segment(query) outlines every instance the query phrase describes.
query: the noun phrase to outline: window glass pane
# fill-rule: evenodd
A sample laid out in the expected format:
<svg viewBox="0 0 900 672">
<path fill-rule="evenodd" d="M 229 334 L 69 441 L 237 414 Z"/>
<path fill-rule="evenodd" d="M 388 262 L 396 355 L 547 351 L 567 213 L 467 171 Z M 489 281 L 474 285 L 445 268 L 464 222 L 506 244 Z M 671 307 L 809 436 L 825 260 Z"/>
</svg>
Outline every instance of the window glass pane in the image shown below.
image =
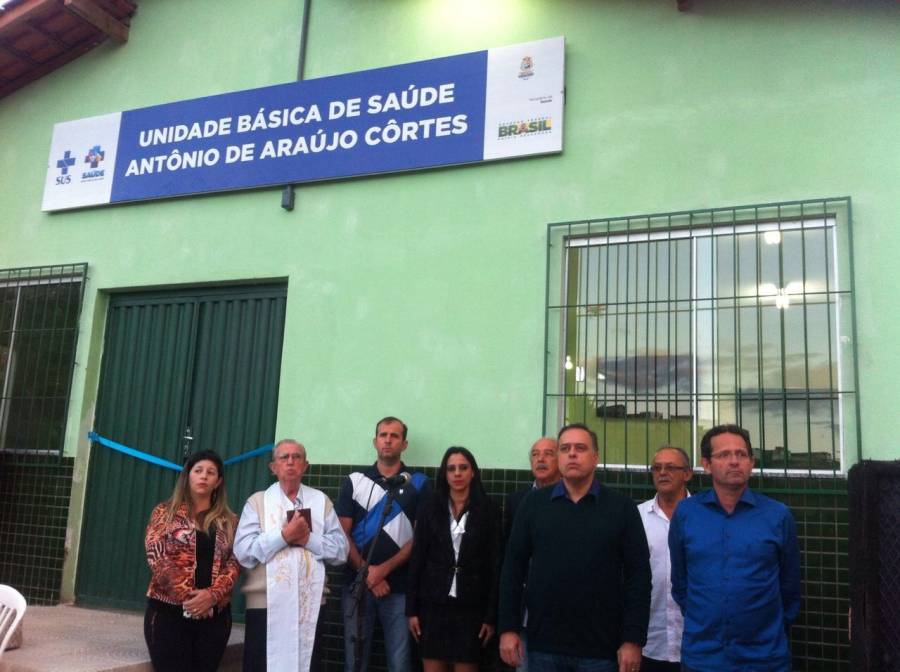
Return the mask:
<svg viewBox="0 0 900 672">
<path fill-rule="evenodd" d="M 705 237 L 695 239 L 696 269 L 696 299 L 708 299 L 715 296 L 715 291 L 714 276 L 715 272 L 714 265 L 714 257 L 712 256 L 713 244 L 714 241 L 709 237 Z"/>
<path fill-rule="evenodd" d="M 836 339 L 833 335 L 834 325 L 834 305 L 814 297 L 815 303 L 808 303 L 806 307 L 807 325 L 807 339 L 809 374 L 809 388 L 816 390 L 837 390 L 838 380 L 836 345 Z"/>
<path fill-rule="evenodd" d="M 777 287 L 783 286 L 782 281 L 780 250 L 780 245 L 767 243 L 763 233 L 757 233 L 752 235 L 756 241 L 758 248 L 759 272 L 759 287 L 766 285 L 773 285 Z"/>
<path fill-rule="evenodd" d="M 713 380 L 714 374 L 713 348 L 712 344 L 714 339 L 713 328 L 714 330 L 713 314 L 710 309 L 701 309 L 696 312 L 696 324 L 697 372 L 698 378 L 697 392 L 706 395 L 711 395 L 714 390 Z"/>
<path fill-rule="evenodd" d="M 758 355 L 762 362 L 762 388 L 780 389 L 782 385 L 782 367 L 783 355 L 781 343 L 781 325 L 782 311 L 769 301 L 759 309 L 759 316 L 761 323 L 761 343 Z"/>
<path fill-rule="evenodd" d="M 743 234 L 738 236 L 738 267 L 737 271 L 739 295 L 745 297 L 756 297 L 758 293 L 758 266 L 757 243 L 755 234 Z"/>
<path fill-rule="evenodd" d="M 741 390 L 756 389 L 760 388 L 760 360 L 758 311 L 756 307 L 744 304 L 738 311 L 739 327 L 738 331 L 740 343 L 739 350 L 739 377 Z"/>
<path fill-rule="evenodd" d="M 735 235 L 719 235 L 714 238 L 716 247 L 715 266 L 716 275 L 715 286 L 715 296 L 724 299 L 729 299 L 737 295 L 735 284 L 736 279 L 735 252 L 737 241 Z"/>
<path fill-rule="evenodd" d="M 807 329 L 808 325 L 803 303 L 794 303 L 780 311 L 783 322 L 785 348 L 785 372 L 784 387 L 791 389 L 805 389 L 807 385 L 806 371 L 808 366 L 807 347 Z"/>
<path fill-rule="evenodd" d="M 691 262 L 692 258 L 691 249 L 691 241 L 688 239 L 680 239 L 671 241 L 669 252 L 670 256 L 670 264 L 674 270 L 674 274 L 673 281 L 676 289 L 675 298 L 682 301 L 689 301 L 693 298 L 691 294 L 691 281 L 692 275 Z"/>
<path fill-rule="evenodd" d="M 735 318 L 736 312 L 733 307 L 720 307 L 715 313 L 716 321 L 715 340 L 715 354 L 716 388 L 718 393 L 734 395 L 736 391 L 737 378 L 737 371 L 735 345 Z"/>
<path fill-rule="evenodd" d="M 567 347 L 574 354 L 567 378 L 572 380 L 572 389 L 591 399 L 590 407 L 575 397 L 567 402 L 567 418 L 585 421 L 596 430 L 606 448 L 604 462 L 615 464 L 645 464 L 648 456 L 659 444 L 680 442 L 689 446 L 691 430 L 691 406 L 690 303 L 674 301 L 681 294 L 689 298 L 690 276 L 676 274 L 679 267 L 689 270 L 690 240 L 664 240 L 621 242 L 584 248 L 578 258 L 597 270 L 579 269 L 579 317 L 568 322 L 578 332 L 567 337 Z"/>
</svg>

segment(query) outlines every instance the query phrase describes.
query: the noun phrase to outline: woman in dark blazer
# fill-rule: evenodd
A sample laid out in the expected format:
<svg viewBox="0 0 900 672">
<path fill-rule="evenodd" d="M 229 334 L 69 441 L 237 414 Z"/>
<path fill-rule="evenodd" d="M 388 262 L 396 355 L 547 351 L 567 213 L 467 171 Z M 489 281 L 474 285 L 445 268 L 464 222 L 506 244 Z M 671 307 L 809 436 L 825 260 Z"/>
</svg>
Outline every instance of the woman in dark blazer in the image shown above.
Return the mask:
<svg viewBox="0 0 900 672">
<path fill-rule="evenodd" d="M 465 447 L 451 447 L 445 452 L 436 480 L 434 495 L 417 521 L 410 561 L 406 611 L 411 633 L 419 643 L 425 672 L 476 672 L 483 648 L 495 632 L 502 539 L 499 509 L 486 495 L 475 458 Z"/>
</svg>

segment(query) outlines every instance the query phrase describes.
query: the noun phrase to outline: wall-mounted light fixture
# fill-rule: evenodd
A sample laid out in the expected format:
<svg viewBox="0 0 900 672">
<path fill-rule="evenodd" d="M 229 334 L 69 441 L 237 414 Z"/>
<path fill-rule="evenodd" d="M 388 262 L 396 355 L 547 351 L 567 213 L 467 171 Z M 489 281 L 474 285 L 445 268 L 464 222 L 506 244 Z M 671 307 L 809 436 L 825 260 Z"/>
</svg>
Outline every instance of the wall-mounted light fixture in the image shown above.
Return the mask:
<svg viewBox="0 0 900 672">
<path fill-rule="evenodd" d="M 764 283 L 758 286 L 758 294 L 761 296 L 769 296 L 774 297 L 775 306 L 779 309 L 785 309 L 789 307 L 791 301 L 790 297 L 793 295 L 798 295 L 803 293 L 803 283 L 798 281 L 794 281 L 787 284 L 785 288 L 780 288 L 772 283 Z"/>
</svg>

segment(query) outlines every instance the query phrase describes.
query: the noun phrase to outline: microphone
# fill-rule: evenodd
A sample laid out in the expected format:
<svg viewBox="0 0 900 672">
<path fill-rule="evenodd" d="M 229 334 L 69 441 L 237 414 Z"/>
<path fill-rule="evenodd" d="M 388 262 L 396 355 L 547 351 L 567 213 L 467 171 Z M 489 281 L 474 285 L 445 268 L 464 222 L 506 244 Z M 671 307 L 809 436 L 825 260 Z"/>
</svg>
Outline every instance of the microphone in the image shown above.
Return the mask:
<svg viewBox="0 0 900 672">
<path fill-rule="evenodd" d="M 408 484 L 411 480 L 411 475 L 407 472 L 402 472 L 390 477 L 382 478 L 380 483 L 385 489 L 398 488 Z"/>
</svg>

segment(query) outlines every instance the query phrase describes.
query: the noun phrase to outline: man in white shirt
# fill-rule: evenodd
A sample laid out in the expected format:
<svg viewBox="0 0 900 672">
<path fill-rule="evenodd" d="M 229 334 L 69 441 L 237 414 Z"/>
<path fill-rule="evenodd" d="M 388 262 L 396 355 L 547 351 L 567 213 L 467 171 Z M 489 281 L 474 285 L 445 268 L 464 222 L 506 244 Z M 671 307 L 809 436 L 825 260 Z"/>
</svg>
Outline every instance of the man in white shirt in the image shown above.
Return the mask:
<svg viewBox="0 0 900 672">
<path fill-rule="evenodd" d="M 254 493 L 245 504 L 235 536 L 234 553 L 239 563 L 248 571 L 242 590 L 246 598 L 244 657 L 243 672 L 306 672 L 319 669 L 317 640 L 320 608 L 324 602 L 325 564 L 340 565 L 346 561 L 349 549 L 348 542 L 330 499 L 322 492 L 300 483 L 309 465 L 304 445 L 293 439 L 283 439 L 274 446 L 270 468 L 278 480 L 266 490 Z"/>
<path fill-rule="evenodd" d="M 652 586 L 651 603 L 647 642 L 643 650 L 641 672 L 679 672 L 680 666 L 683 619 L 680 609 L 672 598 L 670 575 L 671 566 L 668 545 L 668 534 L 670 521 L 678 503 L 689 495 L 686 486 L 693 474 L 689 456 L 680 448 L 666 445 L 657 451 L 650 466 L 653 482 L 657 493 L 655 497 L 638 506 L 648 541 L 652 574 Z"/>
</svg>

